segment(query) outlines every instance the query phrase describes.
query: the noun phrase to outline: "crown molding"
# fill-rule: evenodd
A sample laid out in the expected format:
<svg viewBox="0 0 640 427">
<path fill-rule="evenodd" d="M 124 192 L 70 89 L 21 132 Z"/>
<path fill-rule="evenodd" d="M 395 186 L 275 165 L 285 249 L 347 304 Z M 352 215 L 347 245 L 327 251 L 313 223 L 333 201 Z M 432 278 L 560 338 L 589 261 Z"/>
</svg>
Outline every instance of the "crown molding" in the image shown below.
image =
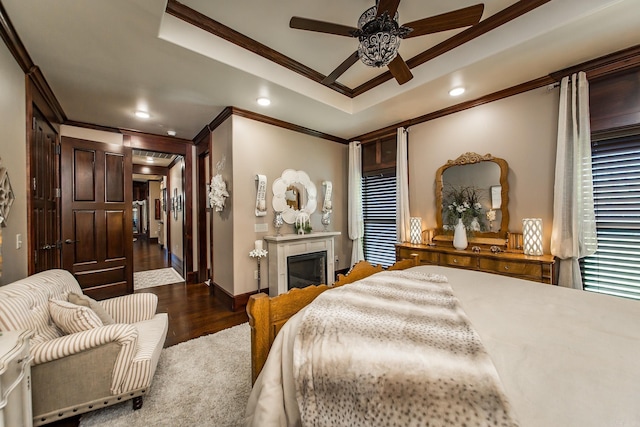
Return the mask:
<svg viewBox="0 0 640 427">
<path fill-rule="evenodd" d="M 320 84 L 325 76 L 309 67 L 265 45 L 230 28 L 195 10 L 190 8 L 175 0 L 169 0 L 166 9 L 166 13 L 197 27 L 213 35 L 217 36 L 266 59 L 282 66 Z M 351 90 L 347 87 L 339 84 L 327 86 L 344 95 L 351 97 Z"/>
<path fill-rule="evenodd" d="M 0 1 L 0 36 L 4 41 L 7 47 L 14 57 L 16 61 L 26 75 L 29 73 L 34 65 L 32 60 L 16 31 L 2 3 Z"/>
<path fill-rule="evenodd" d="M 307 135 L 343 144 L 348 144 L 348 140 L 339 137 L 287 122 L 268 116 L 231 106 L 226 108 L 205 128 L 212 132 L 226 120 L 233 115 L 246 118 L 282 128 Z M 203 130 L 197 135 L 201 137 Z"/>
<path fill-rule="evenodd" d="M 558 83 L 564 77 L 582 71 L 586 72 L 587 78 L 591 81 L 603 77 L 607 77 L 613 74 L 631 70 L 640 67 L 640 44 L 629 48 L 606 55 L 550 74 Z"/>
<path fill-rule="evenodd" d="M 56 97 L 42 73 L 39 67 L 35 65 L 15 29 L 2 3 L 0 1 L 0 36 L 25 75 L 29 77 L 34 86 L 40 93 L 44 101 L 50 109 L 58 123 L 62 123 L 66 120 L 66 116 Z"/>
</svg>

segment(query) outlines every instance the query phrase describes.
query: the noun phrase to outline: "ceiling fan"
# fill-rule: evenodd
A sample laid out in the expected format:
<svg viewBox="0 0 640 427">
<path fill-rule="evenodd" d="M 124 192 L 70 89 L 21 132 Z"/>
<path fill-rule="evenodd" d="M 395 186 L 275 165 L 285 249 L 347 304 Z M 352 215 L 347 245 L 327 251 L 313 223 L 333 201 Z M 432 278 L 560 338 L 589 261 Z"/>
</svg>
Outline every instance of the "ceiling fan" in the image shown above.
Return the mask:
<svg viewBox="0 0 640 427">
<path fill-rule="evenodd" d="M 480 21 L 484 8 L 484 4 L 479 4 L 434 16 L 399 25 L 397 9 L 401 0 L 376 0 L 376 5 L 366 10 L 360 17 L 356 28 L 339 24 L 331 23 L 293 16 L 290 21 L 291 28 L 350 37 L 359 38 L 358 50 L 351 55 L 331 73 L 322 80 L 323 84 L 330 85 L 360 59 L 366 65 L 376 67 L 388 66 L 390 71 L 400 85 L 404 84 L 413 78 L 409 68 L 398 52 L 401 39 L 425 35 L 458 28 L 474 25 Z"/>
</svg>

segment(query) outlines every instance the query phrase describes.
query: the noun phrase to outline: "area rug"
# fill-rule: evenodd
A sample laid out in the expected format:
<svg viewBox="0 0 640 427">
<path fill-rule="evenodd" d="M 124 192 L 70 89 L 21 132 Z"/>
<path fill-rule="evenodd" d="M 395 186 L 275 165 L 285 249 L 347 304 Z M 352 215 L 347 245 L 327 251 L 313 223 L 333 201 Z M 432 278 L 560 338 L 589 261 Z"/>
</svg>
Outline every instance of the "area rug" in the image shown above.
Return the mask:
<svg viewBox="0 0 640 427">
<path fill-rule="evenodd" d="M 82 415 L 80 423 L 80 427 L 139 427 L 158 426 L 185 427 L 200 426 L 237 427 L 243 416 L 251 388 L 250 359 L 250 330 L 248 324 L 245 323 L 217 333 L 195 339 L 166 348 L 162 351 L 158 366 L 150 391 L 143 399 L 143 407 L 135 412 L 130 401 Z"/>
<path fill-rule="evenodd" d="M 138 272 L 134 272 L 134 290 L 142 289 L 169 284 L 184 282 L 184 278 L 173 268 L 164 268 L 158 269 Z"/>
</svg>

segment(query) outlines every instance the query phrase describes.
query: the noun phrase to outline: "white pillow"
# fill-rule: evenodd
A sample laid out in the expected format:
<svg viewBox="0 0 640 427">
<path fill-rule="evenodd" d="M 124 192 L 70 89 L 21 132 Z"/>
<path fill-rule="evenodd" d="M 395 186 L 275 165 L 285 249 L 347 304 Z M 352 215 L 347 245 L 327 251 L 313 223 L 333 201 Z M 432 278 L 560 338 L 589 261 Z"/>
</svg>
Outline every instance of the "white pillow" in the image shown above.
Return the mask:
<svg viewBox="0 0 640 427">
<path fill-rule="evenodd" d="M 52 300 L 49 300 L 49 309 L 51 317 L 56 326 L 62 330 L 65 334 L 70 334 L 92 329 L 103 325 L 102 321 L 94 311 L 87 307 L 77 305 L 61 300 Z"/>
<path fill-rule="evenodd" d="M 83 294 L 69 293 L 68 298 L 68 302 L 80 306 L 88 307 L 96 313 L 100 319 L 103 325 L 107 325 L 116 323 L 111 316 L 102 306 L 102 305 L 93 299 Z"/>
</svg>

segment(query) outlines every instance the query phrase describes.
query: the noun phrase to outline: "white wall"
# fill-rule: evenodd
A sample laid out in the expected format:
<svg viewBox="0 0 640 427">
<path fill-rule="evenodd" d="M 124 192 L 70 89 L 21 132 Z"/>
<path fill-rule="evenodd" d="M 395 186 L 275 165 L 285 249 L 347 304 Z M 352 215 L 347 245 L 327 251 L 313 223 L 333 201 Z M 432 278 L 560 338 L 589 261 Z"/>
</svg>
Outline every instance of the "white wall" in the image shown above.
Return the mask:
<svg viewBox="0 0 640 427">
<path fill-rule="evenodd" d="M 213 176 L 220 172 L 227 185 L 227 190 L 230 195 L 226 200 L 224 210 L 220 212 L 212 211 L 213 225 L 213 281 L 230 295 L 234 295 L 234 218 L 233 211 L 235 204 L 242 205 L 242 200 L 236 200 L 235 189 L 237 184 L 234 179 L 233 172 L 234 171 L 232 145 L 233 141 L 233 119 L 228 119 L 212 133 L 212 164 L 213 168 L 210 173 Z M 216 165 L 225 158 L 224 167 L 221 171 L 216 171 Z"/>
<path fill-rule="evenodd" d="M 159 242 L 163 248 L 166 248 L 167 238 L 167 231 L 168 215 L 167 213 L 169 208 L 170 200 L 169 192 L 166 188 L 167 177 L 163 175 L 162 180 L 160 187 L 160 197 L 162 198 L 163 194 L 162 193 L 164 188 L 166 195 L 165 204 L 163 209 L 161 209 L 161 214 L 162 228 L 161 235 L 159 235 Z"/>
<path fill-rule="evenodd" d="M 509 232 L 522 232 L 522 218 L 534 217 L 543 219 L 544 246 L 545 253 L 549 253 L 553 206 L 553 192 L 559 91 L 542 88 L 483 105 L 411 127 L 409 134 L 409 166 L 410 208 L 412 216 L 420 216 L 423 220 L 423 228 L 435 228 L 435 173 L 440 166 L 466 152 L 475 152 L 483 155 L 489 153 L 496 157 L 505 159 L 509 165 L 509 211 L 510 217 Z"/>
<path fill-rule="evenodd" d="M 0 284 L 5 284 L 26 277 L 28 272 L 28 251 L 27 202 L 26 125 L 26 101 L 25 76 L 4 43 L 0 43 L 0 166 L 6 167 L 15 197 L 5 228 L 0 229 L 2 237 L 2 264 Z M 22 244 L 21 249 L 16 249 L 16 234 L 21 234 Z"/>
<path fill-rule="evenodd" d="M 170 234 L 171 232 L 171 250 L 172 256 L 174 256 L 181 260 L 184 260 L 183 244 L 184 236 L 184 211 L 185 207 L 183 189 L 184 159 L 178 162 L 170 169 L 169 173 L 170 179 L 169 178 L 170 187 L 168 190 L 168 203 L 171 203 L 171 197 L 182 197 L 182 210 L 177 210 L 177 217 L 171 210 L 169 221 L 171 221 Z"/>
<path fill-rule="evenodd" d="M 285 169 L 305 170 L 317 187 L 319 207 L 323 199 L 322 181 L 329 180 L 333 182 L 333 200 L 334 212 L 330 229 L 344 233 L 336 239 L 336 254 L 339 260 L 336 268 L 349 267 L 350 242 L 347 235 L 347 146 L 234 115 L 226 121 L 213 132 L 212 175 L 216 175 L 216 164 L 225 158 L 225 167 L 220 171 L 225 181 L 230 195 L 222 212 L 213 212 L 213 281 L 231 295 L 245 294 L 257 290 L 257 282 L 254 278 L 254 272 L 257 268 L 256 261 L 248 255 L 254 247 L 254 242 L 268 235 L 274 235 L 272 199 L 272 185 Z M 255 176 L 263 173 L 267 178 L 267 216 L 255 217 L 256 185 Z M 311 219 L 313 230 L 322 230 L 320 210 L 316 210 Z M 267 286 L 267 261 L 263 260 L 261 266 L 262 288 Z M 255 224 L 266 224 L 268 232 L 255 232 Z M 281 233 L 293 233 L 293 225 L 284 224 Z"/>
<path fill-rule="evenodd" d="M 351 247 L 347 230 L 347 195 L 348 149 L 346 145 L 311 136 L 237 116 L 232 116 L 233 128 L 233 175 L 232 190 L 234 275 L 233 295 L 239 295 L 257 290 L 257 282 L 254 278 L 256 263 L 255 259 L 249 257 L 249 253 L 254 247 L 255 240 L 261 239 L 266 235 L 275 235 L 273 223 L 274 213 L 272 206 L 272 185 L 285 169 L 304 170 L 318 189 L 318 207 L 323 201 L 322 181 L 328 180 L 333 182 L 333 212 L 330 230 L 343 232 L 335 241 L 335 253 L 339 260 L 336 269 L 349 267 Z M 264 174 L 267 178 L 267 201 L 268 214 L 263 217 L 255 217 L 256 183 L 256 174 Z M 312 229 L 319 231 L 323 229 L 321 222 L 321 210 L 319 208 L 311 216 Z M 267 267 L 266 259 L 262 264 L 261 276 L 265 281 L 261 283 L 262 287 L 266 287 Z M 269 232 L 254 232 L 254 224 L 267 224 Z M 293 225 L 285 224 L 280 233 L 294 233 Z M 218 247 L 214 245 L 214 251 L 218 251 Z M 216 144 L 214 139 L 214 154 Z"/>
</svg>

